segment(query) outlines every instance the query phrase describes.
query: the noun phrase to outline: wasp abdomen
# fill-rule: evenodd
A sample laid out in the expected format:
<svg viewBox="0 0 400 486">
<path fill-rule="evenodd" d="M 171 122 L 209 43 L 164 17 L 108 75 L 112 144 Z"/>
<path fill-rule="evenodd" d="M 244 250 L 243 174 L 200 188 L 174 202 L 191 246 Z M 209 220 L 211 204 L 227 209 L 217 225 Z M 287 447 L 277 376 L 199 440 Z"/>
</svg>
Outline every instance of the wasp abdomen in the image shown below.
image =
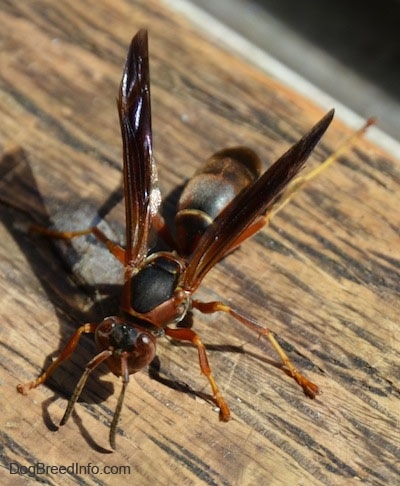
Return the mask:
<svg viewBox="0 0 400 486">
<path fill-rule="evenodd" d="M 177 236 L 182 252 L 187 255 L 193 252 L 199 239 L 218 214 L 245 188 L 258 179 L 261 171 L 261 161 L 254 151 L 245 147 L 236 147 L 222 150 L 211 156 L 187 183 L 179 199 L 176 218 L 176 228 Z"/>
</svg>

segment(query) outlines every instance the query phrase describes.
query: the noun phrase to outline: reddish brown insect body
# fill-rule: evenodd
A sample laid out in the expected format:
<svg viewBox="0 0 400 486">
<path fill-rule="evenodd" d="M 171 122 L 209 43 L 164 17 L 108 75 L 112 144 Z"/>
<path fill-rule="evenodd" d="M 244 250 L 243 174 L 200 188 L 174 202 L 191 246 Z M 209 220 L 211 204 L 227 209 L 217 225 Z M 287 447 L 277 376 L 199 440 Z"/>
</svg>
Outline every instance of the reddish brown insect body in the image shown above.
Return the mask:
<svg viewBox="0 0 400 486">
<path fill-rule="evenodd" d="M 57 360 L 36 380 L 18 387 L 19 392 L 24 393 L 44 382 L 59 364 L 71 356 L 82 333 L 93 333 L 100 352 L 88 364 L 71 398 L 61 424 L 68 419 L 90 372 L 105 360 L 113 373 L 122 377 L 122 388 L 110 430 L 110 444 L 115 449 L 115 433 L 129 376 L 148 365 L 156 355 L 156 338 L 164 334 L 178 340 L 191 342 L 197 347 L 201 371 L 208 379 L 216 402 L 220 410 L 220 420 L 227 421 L 230 416 L 230 411 L 219 391 L 210 369 L 205 348 L 199 336 L 191 329 L 171 327 L 183 319 L 190 310 L 195 309 L 205 313 L 221 311 L 228 313 L 250 329 L 267 338 L 276 350 L 289 373 L 312 399 L 318 392 L 318 387 L 297 371 L 267 328 L 221 302 L 200 302 L 192 297 L 205 276 L 217 262 L 266 224 L 277 204 L 286 199 L 284 192 L 303 166 L 306 160 L 332 120 L 333 109 L 297 143 L 264 173 L 260 174 L 261 164 L 256 154 L 251 150 L 243 147 L 223 150 L 213 155 L 188 184 L 180 198 L 176 221 L 177 244 L 168 252 L 150 253 L 149 248 L 149 233 L 153 228 L 168 241 L 174 241 L 157 210 L 161 202 L 152 150 L 151 118 L 147 31 L 139 31 L 132 41 L 121 81 L 118 103 L 123 143 L 126 222 L 126 249 L 112 242 L 96 227 L 73 233 L 65 233 L 48 230 L 36 230 L 53 237 L 68 238 L 91 233 L 108 247 L 110 252 L 125 266 L 125 276 L 120 315 L 105 318 L 100 324 L 85 324 L 77 330 Z"/>
</svg>

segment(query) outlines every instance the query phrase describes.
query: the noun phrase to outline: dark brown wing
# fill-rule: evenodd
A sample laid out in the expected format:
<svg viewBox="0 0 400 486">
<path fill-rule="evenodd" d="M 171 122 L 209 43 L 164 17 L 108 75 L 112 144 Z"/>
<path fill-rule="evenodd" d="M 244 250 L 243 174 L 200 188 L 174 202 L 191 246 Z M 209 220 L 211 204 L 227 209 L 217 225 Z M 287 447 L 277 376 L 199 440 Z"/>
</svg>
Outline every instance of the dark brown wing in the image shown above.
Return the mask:
<svg viewBox="0 0 400 486">
<path fill-rule="evenodd" d="M 237 196 L 215 219 L 201 238 L 195 250 L 188 258 L 188 264 L 182 286 L 187 290 L 194 291 L 207 273 L 224 255 L 227 248 L 231 248 L 232 245 L 258 217 L 266 213 L 275 203 L 287 185 L 301 169 L 312 151 L 328 127 L 333 118 L 334 110 L 331 110 L 302 138 L 283 155 L 256 181 Z"/>
<path fill-rule="evenodd" d="M 118 105 L 123 143 L 125 207 L 126 213 L 126 243 L 125 264 L 138 265 L 146 256 L 148 249 L 148 238 L 152 220 L 158 210 L 161 199 L 157 184 L 157 174 L 152 152 L 150 89 L 148 49 L 148 38 L 146 30 L 140 30 L 132 40 L 128 53 L 120 86 Z"/>
</svg>

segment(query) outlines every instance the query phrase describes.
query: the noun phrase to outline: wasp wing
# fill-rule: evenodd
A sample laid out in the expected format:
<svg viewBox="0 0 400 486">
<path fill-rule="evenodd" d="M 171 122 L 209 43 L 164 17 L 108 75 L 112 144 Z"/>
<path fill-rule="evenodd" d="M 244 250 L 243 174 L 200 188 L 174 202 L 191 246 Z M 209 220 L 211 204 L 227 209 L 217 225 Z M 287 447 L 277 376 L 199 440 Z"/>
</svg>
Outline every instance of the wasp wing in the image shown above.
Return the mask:
<svg viewBox="0 0 400 486">
<path fill-rule="evenodd" d="M 126 216 L 126 241 L 125 264 L 136 265 L 145 258 L 148 250 L 148 240 L 152 221 L 158 210 L 161 201 L 161 197 L 157 184 L 157 173 L 152 151 L 151 113 L 148 44 L 147 30 L 140 30 L 133 38 L 129 49 L 120 86 L 119 95 L 117 102 L 118 106 L 123 145 L 125 208 Z"/>
<path fill-rule="evenodd" d="M 211 269 L 226 253 L 257 218 L 267 213 L 278 200 L 288 183 L 296 176 L 303 166 L 314 148 L 328 127 L 333 118 L 334 110 L 331 110 L 303 137 L 283 155 L 256 181 L 237 195 L 233 201 L 219 214 L 201 237 L 194 251 L 188 258 L 188 262 L 182 286 L 186 290 L 193 292 L 199 285 L 204 277 Z"/>
</svg>

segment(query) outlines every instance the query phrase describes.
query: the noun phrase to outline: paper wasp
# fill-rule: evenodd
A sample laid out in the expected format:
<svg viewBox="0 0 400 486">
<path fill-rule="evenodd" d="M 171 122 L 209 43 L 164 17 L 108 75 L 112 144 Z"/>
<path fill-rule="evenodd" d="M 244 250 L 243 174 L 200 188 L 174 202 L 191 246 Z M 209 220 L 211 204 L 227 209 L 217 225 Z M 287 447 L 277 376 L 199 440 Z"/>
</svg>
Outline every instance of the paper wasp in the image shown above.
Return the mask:
<svg viewBox="0 0 400 486">
<path fill-rule="evenodd" d="M 273 213 L 283 205 L 302 182 L 302 178 L 296 176 L 333 119 L 333 109 L 328 113 L 302 138 L 262 174 L 259 157 L 250 149 L 242 147 L 221 150 L 212 156 L 187 184 L 179 200 L 176 218 L 176 243 L 171 242 L 171 251 L 151 252 L 149 234 L 154 230 L 170 242 L 174 240 L 158 211 L 161 201 L 152 147 L 149 67 L 147 31 L 141 30 L 134 36 L 127 57 L 119 90 L 118 105 L 123 144 L 123 169 L 126 219 L 126 248 L 122 247 L 108 239 L 98 226 L 71 233 L 35 228 L 40 232 L 52 237 L 69 239 L 77 236 L 91 234 L 104 243 L 125 269 L 120 314 L 108 317 L 98 324 L 87 323 L 78 328 L 57 359 L 35 381 L 18 385 L 18 391 L 24 393 L 47 380 L 57 367 L 72 355 L 82 334 L 93 333 L 100 352 L 90 360 L 70 399 L 61 424 L 67 421 L 91 371 L 105 361 L 114 374 L 122 377 L 122 386 L 110 430 L 110 444 L 115 449 L 115 436 L 129 376 L 147 366 L 156 355 L 156 339 L 164 334 L 176 340 L 190 342 L 197 348 L 201 371 L 208 379 L 222 422 L 230 419 L 230 411 L 215 382 L 202 340 L 193 329 L 175 326 L 193 309 L 204 313 L 225 312 L 258 335 L 266 337 L 278 354 L 286 370 L 303 389 L 306 395 L 314 399 L 320 390 L 295 368 L 268 328 L 221 301 L 203 302 L 192 297 L 206 274 L 224 257 L 267 224 Z"/>
</svg>

